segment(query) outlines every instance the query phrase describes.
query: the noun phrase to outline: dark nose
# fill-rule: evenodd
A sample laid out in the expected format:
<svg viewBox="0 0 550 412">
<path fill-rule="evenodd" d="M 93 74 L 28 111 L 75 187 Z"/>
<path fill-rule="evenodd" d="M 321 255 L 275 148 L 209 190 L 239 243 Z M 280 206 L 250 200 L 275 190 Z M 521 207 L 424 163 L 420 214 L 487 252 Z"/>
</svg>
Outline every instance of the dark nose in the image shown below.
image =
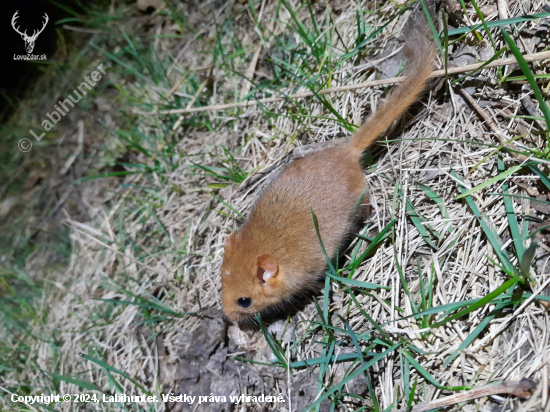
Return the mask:
<svg viewBox="0 0 550 412">
<path fill-rule="evenodd" d="M 251 299 L 249 298 L 239 298 L 237 302 L 238 304 L 238 306 L 245 308 L 249 307 L 251 304 Z"/>
</svg>

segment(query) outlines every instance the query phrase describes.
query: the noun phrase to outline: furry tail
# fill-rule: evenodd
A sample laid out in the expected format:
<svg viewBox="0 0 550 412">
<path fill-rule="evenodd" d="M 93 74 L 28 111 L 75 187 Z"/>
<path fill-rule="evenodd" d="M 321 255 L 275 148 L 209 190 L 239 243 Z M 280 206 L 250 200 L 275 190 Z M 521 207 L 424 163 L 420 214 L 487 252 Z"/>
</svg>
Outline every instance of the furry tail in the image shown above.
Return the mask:
<svg viewBox="0 0 550 412">
<path fill-rule="evenodd" d="M 434 59 L 435 49 L 434 44 L 431 40 L 427 31 L 417 25 L 406 34 L 405 54 L 410 63 L 406 78 L 377 111 L 369 117 L 348 143 L 352 151 L 358 156 L 378 138 L 396 119 L 400 117 L 417 98 L 424 88 L 426 82 L 434 67 Z"/>
</svg>

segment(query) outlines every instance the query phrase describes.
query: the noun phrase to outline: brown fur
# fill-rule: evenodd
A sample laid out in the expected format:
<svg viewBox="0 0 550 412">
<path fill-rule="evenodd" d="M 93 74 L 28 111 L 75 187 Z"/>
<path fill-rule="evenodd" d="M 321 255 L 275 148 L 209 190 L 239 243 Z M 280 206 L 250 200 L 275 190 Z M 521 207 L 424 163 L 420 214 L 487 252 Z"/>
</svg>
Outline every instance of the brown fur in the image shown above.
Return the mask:
<svg viewBox="0 0 550 412">
<path fill-rule="evenodd" d="M 365 187 L 364 177 L 360 165 L 361 152 L 369 146 L 416 100 L 433 68 L 434 47 L 423 31 L 418 29 L 407 41 L 408 57 L 411 63 L 407 78 L 378 111 L 370 117 L 348 143 L 311 154 L 296 160 L 286 167 L 272 184 L 267 187 L 255 205 L 246 223 L 240 231 L 232 233 L 225 246 L 225 255 L 221 270 L 223 307 L 228 318 L 233 321 L 241 321 L 267 308 L 272 307 L 300 292 L 319 290 L 318 275 L 326 266 L 326 260 L 318 241 L 311 214 L 310 206 L 316 214 L 323 244 L 329 257 L 333 259 L 337 249 L 351 228 L 354 208 Z M 249 307 L 240 307 L 237 302 L 239 298 L 252 299 Z"/>
</svg>

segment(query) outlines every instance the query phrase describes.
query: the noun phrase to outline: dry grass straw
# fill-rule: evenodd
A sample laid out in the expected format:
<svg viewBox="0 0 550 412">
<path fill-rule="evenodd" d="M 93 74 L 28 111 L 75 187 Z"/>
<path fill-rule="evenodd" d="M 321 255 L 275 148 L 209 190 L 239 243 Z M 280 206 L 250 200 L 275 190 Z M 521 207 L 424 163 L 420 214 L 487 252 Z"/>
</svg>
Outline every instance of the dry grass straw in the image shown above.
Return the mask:
<svg viewBox="0 0 550 412">
<path fill-rule="evenodd" d="M 315 95 L 313 92 L 302 92 L 283 97 L 275 97 L 256 100 L 248 100 L 240 102 L 192 108 L 192 100 L 187 108 L 145 112 L 135 110 L 134 113 L 142 115 L 158 115 L 185 114 L 209 111 L 216 111 L 257 105 L 282 101 L 289 99 L 294 99 L 311 97 Z M 496 60 L 488 64 L 482 63 L 477 63 L 459 67 L 451 68 L 447 70 L 443 69 L 433 71 L 429 78 L 435 78 L 458 74 L 462 74 L 475 71 L 481 68 L 490 68 L 517 64 L 515 57 Z M 345 86 L 331 88 L 319 91 L 318 95 L 337 93 L 371 87 L 400 83 L 407 77 L 405 75 L 391 78 L 371 81 Z M 544 60 L 550 58 L 550 52 L 541 52 L 524 56 L 525 61 L 530 62 Z M 240 100 L 243 100 L 249 91 L 247 86 L 251 84 L 246 82 Z M 254 56 L 252 63 L 256 63 L 258 54 L 261 49 L 258 49 Z M 251 76 L 248 72 L 243 76 L 248 80 Z"/>
<path fill-rule="evenodd" d="M 117 207 L 106 205 L 92 222 L 75 222 L 67 215 L 74 250 L 70 265 L 48 288 L 43 306 L 48 312 L 49 333 L 60 342 L 60 374 L 85 380 L 105 389 L 110 386 L 109 377 L 89 361 L 83 361 L 79 353 L 87 353 L 130 375 L 153 393 L 163 392 L 177 381 L 178 349 L 182 331 L 193 331 L 201 324 L 201 316 L 185 316 L 157 322 L 145 318 L 140 306 L 113 304 L 98 299 L 157 304 L 182 314 L 220 306 L 219 268 L 222 260 L 222 246 L 230 231 L 239 226 L 239 218 L 219 198 L 245 216 L 266 178 L 241 191 L 213 186 L 224 182 L 193 168 L 197 164 L 216 167 L 224 157 L 223 144 L 233 153 L 244 171 L 270 166 L 301 144 L 326 141 L 351 135 L 316 98 L 306 103 L 310 117 L 293 116 L 295 106 L 277 102 L 224 114 L 212 111 L 201 118 L 217 127 L 211 131 L 187 126 L 170 135 L 176 142 L 170 155 L 140 162 L 162 164 L 165 171 L 144 174 L 136 187 L 115 203 Z M 382 244 L 355 272 L 354 279 L 390 287 L 355 296 L 361 307 L 395 340 L 403 339 L 424 352 L 415 359 L 443 386 L 469 386 L 504 380 L 534 379 L 546 388 L 549 382 L 550 320 L 547 309 L 537 301 L 505 311 L 490 322 L 484 332 L 445 368 L 443 363 L 495 307 L 485 306 L 435 329 L 423 327 L 419 319 L 398 320 L 413 313 L 412 304 L 402 288 L 397 263 L 403 270 L 411 295 L 420 293 L 419 270 L 424 284 L 433 283 L 433 307 L 484 296 L 510 279 L 495 263 L 496 253 L 466 202 L 454 199 L 459 193 L 453 171 L 468 178 L 463 184 L 471 189 L 497 175 L 497 155 L 484 159 L 500 142 L 485 126 L 484 121 L 451 89 L 449 98 L 441 100 L 441 91 L 427 92 L 423 100 L 424 110 L 415 123 L 398 136 L 401 142 L 379 143 L 374 150 L 379 156 L 377 166 L 365 172 L 374 211 L 366 235 L 374 237 L 394 217 L 394 238 Z M 533 124 L 507 115 L 519 113 L 521 96 L 493 88 L 498 70 L 494 68 L 480 72 L 487 86 L 469 88 L 472 98 L 479 100 L 508 140 Z M 176 83 L 192 67 L 206 67 L 213 63 L 188 33 L 179 44 L 165 38 L 154 43 L 157 54 L 171 58 L 169 77 Z M 381 51 L 392 35 L 400 34 L 406 15 L 393 21 L 384 29 L 369 54 L 379 71 L 359 69 L 349 59 L 331 79 L 333 88 L 372 80 L 386 69 Z M 387 356 L 372 367 L 374 391 L 381 410 L 388 408 L 405 389 L 399 355 Z M 345 120 L 358 123 L 384 99 L 387 89 L 369 88 L 330 96 L 330 104 Z M 317 315 L 313 304 L 291 319 L 299 344 L 282 343 L 293 361 L 320 357 L 322 337 L 308 326 Z M 334 326 L 345 329 L 338 313 L 358 335 L 371 333 L 373 327 L 350 300 L 349 292 L 332 283 L 328 303 Z M 502 197 L 485 195 L 499 190 L 500 182 L 471 197 L 510 250 L 506 209 Z M 214 83 L 208 104 L 219 104 L 241 94 L 242 78 L 213 64 Z M 526 403 L 494 396 L 463 405 L 461 410 L 477 410 L 496 403 L 523 411 L 536 411 L 548 404 L 548 393 L 542 389 Z M 531 268 L 533 290 L 548 295 L 548 250 L 543 241 Z M 277 3 L 261 2 L 257 6 L 271 32 L 286 33 L 292 16 L 281 6 L 279 20 L 274 19 Z M 352 48 L 355 34 L 355 6 L 344 7 L 333 23 L 344 43 Z M 250 53 L 233 61 L 235 72 L 246 73 L 252 56 L 261 43 L 253 41 L 254 25 L 234 28 Z M 409 382 L 419 381 L 414 403 L 427 402 L 450 394 L 437 388 L 411 367 Z M 166 117 L 137 117 L 138 129 L 146 135 L 164 136 Z M 48 342 L 37 340 L 33 352 L 42 368 L 49 371 L 56 356 Z M 395 4 L 382 3 L 377 13 L 364 14 L 366 23 L 379 27 L 398 11 Z M 153 105 L 172 89 L 145 84 L 131 91 Z M 423 219 L 422 226 L 441 235 L 432 249 L 411 220 L 407 201 Z M 535 186 L 540 178 L 536 174 L 513 174 L 509 180 L 511 194 L 527 195 L 515 182 Z M 541 0 L 508 4 L 510 17 L 540 9 Z M 331 364 L 323 379 L 326 385 L 337 383 L 345 376 L 344 364 Z M 446 218 L 417 183 L 430 187 L 443 200 Z M 531 134 L 532 141 L 519 140 L 514 143 L 520 148 L 545 145 L 541 136 Z M 151 30 L 170 33 L 173 22 L 164 15 Z M 523 216 L 529 209 L 529 202 L 513 201 L 516 216 Z M 199 34 L 215 39 L 213 21 L 209 18 Z M 337 353 L 354 352 L 354 343 L 349 339 L 336 348 Z M 81 389 L 61 380 L 60 391 L 73 394 Z M 129 395 L 137 388 L 113 373 Z M 287 395 L 287 383 L 283 378 L 272 391 Z M 304 7 L 296 14 L 306 24 L 312 24 Z M 312 373 L 293 371 L 305 379 L 317 379 L 318 370 Z M 26 378 L 43 379 L 42 372 L 28 369 Z M 509 168 L 517 159 L 503 151 L 504 162 Z M 472 49 L 485 56 L 491 48 L 478 45 Z M 158 337 L 162 337 L 166 353 L 158 353 Z M 475 24 L 480 21 L 469 7 L 469 18 Z M 213 12 L 221 20 L 226 5 Z M 241 382 L 235 382 L 236 392 L 246 390 Z M 179 96 L 197 99 L 185 89 Z M 261 352 L 256 359 L 268 361 L 268 354 Z M 354 411 L 350 398 L 341 401 Z M 545 64 L 534 63 L 535 69 L 545 70 Z M 163 403 L 152 406 L 154 410 L 164 410 Z M 497 10 L 484 18 L 497 19 Z M 480 7 L 490 7 L 492 3 L 479 1 Z M 264 51 L 273 44 L 262 41 Z M 124 184 L 137 183 L 129 176 Z M 301 41 L 296 34 L 289 35 L 296 42 Z M 253 404 L 246 410 L 261 410 Z M 59 408 L 70 411 L 70 403 Z M 286 93 L 305 90 L 289 88 Z M 158 311 L 150 317 L 167 315 Z M 538 25 L 526 22 L 526 29 Z M 397 184 L 402 193 L 395 197 Z M 298 10 L 298 1 L 289 4 Z M 260 65 L 255 75 L 266 69 Z M 201 14 L 194 7 L 189 13 Z"/>
</svg>

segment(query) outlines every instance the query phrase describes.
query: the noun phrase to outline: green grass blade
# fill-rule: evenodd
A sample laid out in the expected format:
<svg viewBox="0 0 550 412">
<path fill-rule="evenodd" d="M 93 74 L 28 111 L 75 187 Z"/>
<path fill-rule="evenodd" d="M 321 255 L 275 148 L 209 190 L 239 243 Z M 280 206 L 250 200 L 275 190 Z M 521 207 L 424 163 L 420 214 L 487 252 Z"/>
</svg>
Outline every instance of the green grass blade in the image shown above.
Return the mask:
<svg viewBox="0 0 550 412">
<path fill-rule="evenodd" d="M 327 351 L 327 344 L 328 340 L 325 336 L 324 343 L 323 354 L 324 362 L 320 363 L 319 375 L 318 382 L 318 391 L 320 391 L 324 385 L 323 383 L 326 372 L 329 368 L 331 362 L 334 357 L 334 349 L 336 344 L 335 340 L 332 341 Z"/>
<path fill-rule="evenodd" d="M 510 81 L 527 80 L 527 76 L 508 76 L 505 81 Z M 540 120 L 544 120 L 544 118 L 533 116 L 508 116 L 511 118 L 516 118 L 514 117 L 523 118 Z M 550 74 L 535 74 L 533 75 L 535 79 L 546 79 L 550 78 Z"/>
<path fill-rule="evenodd" d="M 352 252 L 350 261 L 355 261 L 357 257 L 357 255 L 360 249 L 362 244 L 361 240 L 367 240 L 365 241 L 372 242 L 374 239 L 363 235 L 367 233 L 370 228 L 371 224 L 367 224 L 362 230 L 362 233 L 357 234 L 353 234 L 360 239 L 357 243 Z"/>
<path fill-rule="evenodd" d="M 376 355 L 377 353 L 372 352 L 362 353 L 356 353 L 347 353 L 335 355 L 331 355 L 330 359 L 327 360 L 327 356 L 320 357 L 299 361 L 291 362 L 289 365 L 290 368 L 301 368 L 316 365 L 329 363 L 340 363 L 354 361 L 364 356 L 368 356 L 371 357 Z"/>
<path fill-rule="evenodd" d="M 550 296 L 542 295 L 536 295 L 534 299 L 541 300 L 541 301 L 550 302 Z M 524 293 L 521 295 L 521 299 L 525 300 L 528 299 L 532 296 L 532 293 Z"/>
<path fill-rule="evenodd" d="M 310 206 L 310 210 L 312 215 L 314 225 L 319 242 L 323 253 L 326 259 L 329 268 L 331 273 L 335 275 L 337 274 L 337 272 L 330 258 L 327 254 L 323 244 L 322 241 L 319 230 L 318 222 L 315 214 L 312 208 Z"/>
<path fill-rule="evenodd" d="M 394 254 L 396 265 L 401 282 L 404 290 L 409 300 L 413 313 L 418 313 L 418 308 L 415 303 L 411 295 L 406 281 L 404 275 L 403 271 L 400 264 L 399 263 L 398 259 L 397 254 Z M 388 289 L 390 289 L 389 286 Z"/>
<path fill-rule="evenodd" d="M 417 182 L 415 183 L 425 192 L 428 197 L 436 203 L 440 210 L 442 215 L 446 220 L 450 220 L 450 216 L 445 206 L 443 201 L 439 195 L 435 191 L 429 187 L 421 183 Z M 448 224 L 448 229 L 449 233 L 453 232 L 454 228 L 452 225 Z"/>
<path fill-rule="evenodd" d="M 145 207 L 145 209 L 150 215 L 157 224 L 168 240 L 169 243 L 173 243 L 167 229 L 164 224 L 160 221 L 156 215 L 150 207 L 148 203 Z"/>
<path fill-rule="evenodd" d="M 367 385 L 369 388 L 369 392 L 371 396 L 371 400 L 374 404 L 374 410 L 377 411 L 379 410 L 378 402 L 369 378 L 368 371 L 364 369 L 365 378 Z M 349 333 L 350 336 L 358 353 L 361 353 L 361 348 L 354 332 L 348 323 L 344 321 L 344 324 Z M 362 354 L 359 358 L 361 365 L 364 366 L 364 360 Z"/>
<path fill-rule="evenodd" d="M 328 277 L 340 282 L 365 289 L 374 290 L 379 289 L 383 289 L 390 290 L 391 287 L 368 282 L 361 281 L 350 278 L 341 277 L 331 273 L 327 273 Z"/>
<path fill-rule="evenodd" d="M 323 306 L 323 319 L 326 324 L 329 324 L 329 310 L 328 306 L 329 302 L 330 287 L 330 273 L 326 273 L 329 275 L 325 277 L 324 293 Z"/>
<path fill-rule="evenodd" d="M 424 281 L 422 275 L 422 271 L 420 263 L 420 259 L 418 257 L 417 262 L 417 266 L 419 283 L 420 295 L 421 298 L 419 304 L 424 312 L 428 307 L 428 302 L 426 298 L 426 294 L 425 290 Z M 421 328 L 424 329 L 429 326 L 429 316 L 423 316 L 421 320 Z"/>
<path fill-rule="evenodd" d="M 504 179 L 519 170 L 523 166 L 519 165 L 516 165 L 492 178 L 475 187 L 461 194 L 454 199 L 457 200 L 469 196 L 474 193 L 479 191 L 499 181 Z"/>
<path fill-rule="evenodd" d="M 358 354 L 361 354 L 358 358 L 362 366 L 364 366 L 364 360 L 361 352 L 361 348 L 356 336 L 354 332 L 348 323 L 342 318 L 341 318 L 348 333 L 351 338 L 354 345 L 356 349 Z"/>
<path fill-rule="evenodd" d="M 422 223 L 422 221 L 420 217 L 414 209 L 412 205 L 408 199 L 406 202 L 406 211 L 414 225 L 424 240 L 432 249 L 437 250 L 437 246 L 431 241 L 430 236 L 426 228 Z"/>
<path fill-rule="evenodd" d="M 83 389 L 95 391 L 102 393 L 102 389 L 92 383 L 83 380 L 77 379 L 63 375 L 61 375 L 42 370 L 45 373 L 51 376 L 56 379 L 63 381 L 70 384 L 73 384 Z"/>
<path fill-rule="evenodd" d="M 256 319 L 266 340 L 272 351 L 282 366 L 286 369 L 288 369 L 288 365 L 284 355 L 284 351 L 277 341 L 269 332 L 263 324 L 259 315 L 257 314 Z"/>
<path fill-rule="evenodd" d="M 530 201 L 531 202 L 543 203 L 549 205 L 550 205 L 550 201 L 548 201 L 531 197 L 512 194 L 506 193 L 489 193 L 486 195 L 497 196 L 501 196 L 504 198 L 513 198 L 526 199 Z"/>
<path fill-rule="evenodd" d="M 354 261 L 350 263 L 348 267 L 343 269 L 345 270 L 349 269 L 353 271 L 360 265 L 363 260 L 379 246 L 381 245 L 390 234 L 389 232 L 397 220 L 398 219 L 392 219 L 382 230 L 369 245 L 365 251 Z"/>
<path fill-rule="evenodd" d="M 403 394 L 405 399 L 408 399 L 410 395 L 410 363 L 400 352 L 400 364 L 401 374 L 403 378 L 403 386 L 404 392 Z"/>
<path fill-rule="evenodd" d="M 313 403 L 302 411 L 305 412 L 317 407 L 321 402 L 341 389 L 344 385 L 358 376 L 363 373 L 363 371 L 368 369 L 399 347 L 402 343 L 398 343 L 389 348 L 385 351 L 377 355 L 373 359 L 366 363 L 354 372 L 346 377 L 339 383 L 328 390 L 322 395 Z"/>
<path fill-rule="evenodd" d="M 373 318 L 369 315 L 366 312 L 358 302 L 355 297 L 355 296 L 349 288 L 347 288 L 349 297 L 353 300 L 354 303 L 361 313 L 373 326 L 389 343 L 393 343 L 390 338 L 389 336 Z"/>
<path fill-rule="evenodd" d="M 445 80 L 445 95 L 447 96 L 449 92 L 448 87 L 449 89 L 448 78 L 448 67 L 449 47 L 448 24 L 448 18 L 443 8 L 441 9 L 442 15 L 442 20 L 444 28 L 444 58 Z M 438 37 L 435 32 L 433 37 L 437 38 Z"/>
<path fill-rule="evenodd" d="M 119 59 L 114 55 L 108 52 L 102 48 L 98 46 L 93 43 L 90 43 L 90 47 L 91 46 L 106 56 L 114 62 L 128 70 L 129 72 L 142 79 L 150 85 L 154 85 L 154 83 L 148 78 L 131 66 L 128 65 Z"/>
<path fill-rule="evenodd" d="M 413 411 L 412 410 L 412 403 L 414 399 L 415 393 L 416 395 L 416 390 L 418 379 L 415 379 L 415 381 L 408 397 L 407 408 L 407 412 Z"/>
<path fill-rule="evenodd" d="M 550 17 L 550 13 L 540 13 L 531 15 L 516 17 L 508 19 L 497 20 L 486 23 L 486 27 L 489 28 L 502 26 L 520 23 L 534 20 L 542 18 L 546 18 Z M 483 24 L 478 24 L 480 25 L 466 26 L 448 31 L 450 32 L 447 35 L 452 36 L 460 34 L 468 33 L 474 30 L 478 30 L 483 27 Z M 441 32 L 439 36 L 444 36 Z"/>
<path fill-rule="evenodd" d="M 451 390 L 461 390 L 466 388 L 464 386 L 456 387 L 449 387 L 441 385 L 416 359 L 407 351 L 403 350 L 403 354 L 413 367 L 428 381 L 440 389 Z"/>
<path fill-rule="evenodd" d="M 425 0 L 421 0 L 421 3 L 428 22 L 439 50 L 440 50 L 441 56 L 445 55 L 443 48 L 441 44 L 440 37 L 436 30 L 428 8 L 425 2 Z"/>
<path fill-rule="evenodd" d="M 367 191 L 367 187 L 366 186 L 359 198 L 354 207 L 353 212 L 354 217 L 356 213 L 362 202 Z"/>
<path fill-rule="evenodd" d="M 536 166 L 537 165 L 529 164 L 528 165 L 529 169 L 534 173 L 539 176 L 544 185 L 550 190 L 550 181 L 549 177 L 543 174 Z"/>
<path fill-rule="evenodd" d="M 211 193 L 209 193 L 210 195 L 228 208 L 233 212 L 240 218 L 244 220 L 247 219 L 242 214 L 228 204 L 220 198 Z"/>
<path fill-rule="evenodd" d="M 530 269 L 531 263 L 534 257 L 538 244 L 536 241 L 533 241 L 529 247 L 528 247 L 520 261 L 520 266 L 521 272 L 526 280 L 531 280 Z"/>
<path fill-rule="evenodd" d="M 515 214 L 514 207 L 512 200 L 507 196 L 503 196 L 503 199 L 510 231 L 514 244 L 518 260 L 521 261 L 525 248 L 524 249 L 523 239 L 521 235 L 518 222 Z M 504 170 L 504 163 L 501 157 L 499 157 L 498 162 L 498 171 Z M 508 194 L 508 183 L 504 183 L 501 188 L 505 194 Z"/>
<path fill-rule="evenodd" d="M 546 225 L 544 225 L 540 227 L 534 231 L 529 234 L 528 238 L 532 237 L 533 236 L 537 233 L 541 231 L 546 230 L 550 228 L 550 224 Z"/>
<path fill-rule="evenodd" d="M 498 304 L 495 308 L 490 314 L 486 316 L 466 338 L 459 346 L 457 350 L 451 355 L 447 358 L 442 367 L 447 367 L 463 350 L 469 346 L 486 327 L 496 316 L 501 309 L 507 305 L 503 304 Z"/>
<path fill-rule="evenodd" d="M 200 169 L 204 170 L 208 174 L 214 177 L 224 180 L 228 180 L 233 181 L 237 183 L 241 183 L 244 179 L 238 177 L 232 176 L 229 170 L 225 168 L 221 168 L 201 165 L 199 164 L 194 164 L 188 167 L 194 169 Z M 222 175 L 217 172 L 226 172 L 227 174 Z"/>
<path fill-rule="evenodd" d="M 385 324 L 390 324 L 390 323 L 408 319 L 411 318 L 418 318 L 435 314 L 443 312 L 451 312 L 455 310 L 472 304 L 478 302 L 481 298 L 472 299 L 456 302 L 454 302 L 429 308 L 420 312 L 402 317 L 388 322 Z"/>
<path fill-rule="evenodd" d="M 514 267 L 511 263 L 507 253 L 503 248 L 503 244 L 496 230 L 489 219 L 484 215 L 482 215 L 471 196 L 466 196 L 465 198 L 468 205 L 476 217 L 500 261 L 504 267 L 507 273 L 513 275 L 515 271 Z M 459 186 L 459 190 L 463 193 L 467 192 L 463 187 Z M 455 178 L 460 179 L 454 171 L 450 172 Z"/>
<path fill-rule="evenodd" d="M 353 133 L 358 130 L 359 126 L 350 123 L 346 121 L 336 109 L 332 105 L 327 99 L 324 95 L 320 95 L 314 90 L 310 88 L 310 90 L 313 94 L 331 113 L 335 115 L 336 119 L 341 126 L 345 128 L 349 131 Z"/>
<path fill-rule="evenodd" d="M 182 313 L 174 311 L 172 309 L 159 305 L 152 303 L 148 303 L 146 304 L 137 302 L 116 300 L 114 299 L 102 299 L 98 298 L 94 300 L 112 303 L 119 305 L 129 305 L 136 306 L 149 309 L 158 310 L 162 312 L 170 314 L 177 317 L 184 317 L 184 316 L 197 314 L 199 312 L 188 312 Z"/>
<path fill-rule="evenodd" d="M 134 379 L 127 374 L 112 366 L 100 359 L 95 358 L 89 355 L 81 353 L 80 355 L 85 359 L 90 361 L 107 370 L 115 373 L 129 380 L 135 385 L 145 394 L 149 396 L 153 395 L 148 391 L 140 384 Z"/>
<path fill-rule="evenodd" d="M 492 46 L 495 52 L 496 52 L 496 48 L 495 43 L 493 39 L 489 30 L 489 28 L 486 21 L 475 0 L 470 0 L 475 9 L 478 16 L 482 22 L 483 25 L 488 35 Z M 459 0 L 463 3 L 464 0 Z"/>
<path fill-rule="evenodd" d="M 361 42 L 352 50 L 342 55 L 336 57 L 339 57 L 339 61 L 336 67 L 340 66 L 344 62 L 350 58 L 355 56 L 360 53 L 361 49 L 377 36 L 394 20 L 404 13 L 408 8 L 403 8 L 393 17 L 387 22 L 381 26 L 375 29 L 371 30 L 367 38 Z"/>
<path fill-rule="evenodd" d="M 432 327 L 435 328 L 443 325 L 455 319 L 457 319 L 467 314 L 472 312 L 485 305 L 491 301 L 495 298 L 507 291 L 509 288 L 513 288 L 521 279 L 517 277 L 507 281 L 499 287 L 468 307 L 436 323 L 432 324 Z"/>
<path fill-rule="evenodd" d="M 459 78 L 452 81 L 451 84 L 455 85 L 454 84 L 459 82 L 479 72 L 484 69 L 487 65 L 496 60 L 503 54 L 506 49 L 507 48 L 503 47 L 494 54 L 490 59 L 486 61 L 480 66 L 476 69 Z"/>
<path fill-rule="evenodd" d="M 545 119 L 547 132 L 550 125 L 550 110 L 546 104 L 540 90 L 538 85 L 528 64 L 523 57 L 519 49 L 510 36 L 505 30 L 501 28 L 502 34 L 507 44 L 511 51 L 514 55 L 520 67 L 527 79 L 539 104 L 541 110 Z"/>
</svg>

